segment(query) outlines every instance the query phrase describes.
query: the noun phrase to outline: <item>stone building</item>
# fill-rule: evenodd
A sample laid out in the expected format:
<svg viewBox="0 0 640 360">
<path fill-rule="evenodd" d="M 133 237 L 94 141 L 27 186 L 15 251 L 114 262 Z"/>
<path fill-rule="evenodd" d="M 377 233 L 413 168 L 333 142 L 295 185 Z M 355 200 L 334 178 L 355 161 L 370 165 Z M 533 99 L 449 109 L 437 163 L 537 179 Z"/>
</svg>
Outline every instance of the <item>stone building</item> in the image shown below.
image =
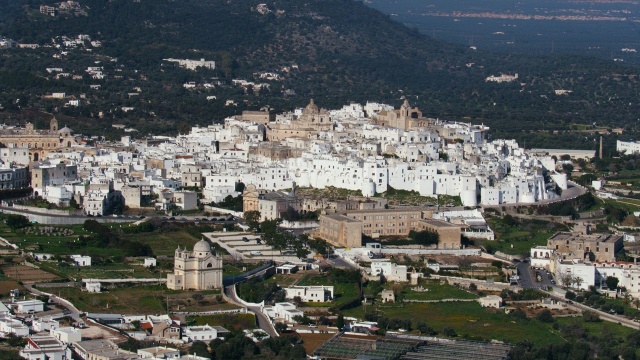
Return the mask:
<svg viewBox="0 0 640 360">
<path fill-rule="evenodd" d="M 461 248 L 461 226 L 440 220 L 430 219 L 424 219 L 419 222 L 419 227 L 423 230 L 432 231 L 438 233 L 439 237 L 438 248 L 452 250 Z"/>
<path fill-rule="evenodd" d="M 185 249 L 177 248 L 175 253 L 174 268 L 174 274 L 167 274 L 167 288 L 174 290 L 201 290 L 218 289 L 223 286 L 222 279 L 222 258 L 213 253 L 208 241 L 202 239 L 194 245 L 193 251 L 189 251 Z"/>
<path fill-rule="evenodd" d="M 309 104 L 303 109 L 301 115 L 296 119 L 292 119 L 290 123 L 275 123 L 270 125 L 267 131 L 267 140 L 272 141 L 280 141 L 291 137 L 306 138 L 310 138 L 322 131 L 328 131 L 333 130 L 334 126 L 329 113 L 325 108 L 319 108 L 314 102 L 312 98 Z"/>
<path fill-rule="evenodd" d="M 13 147 L 28 148 L 31 161 L 38 161 L 46 157 L 49 152 L 55 151 L 61 148 L 70 147 L 77 143 L 72 130 L 65 126 L 61 129 L 58 128 L 58 123 L 57 119 L 53 118 L 50 123 L 49 130 L 37 130 L 32 123 L 27 123 L 24 129 L 14 129 L 2 130 L 0 133 L 0 143 L 9 148 Z"/>
<path fill-rule="evenodd" d="M 35 165 L 31 170 L 31 185 L 34 191 L 34 195 L 42 195 L 47 186 L 60 186 L 65 184 L 65 182 L 77 180 L 77 165 L 68 165 L 64 163 L 59 163 L 57 164 L 43 164 Z"/>
<path fill-rule="evenodd" d="M 258 124 L 268 125 L 270 122 L 274 122 L 276 118 L 276 114 L 267 108 L 264 108 L 259 111 L 249 111 L 247 110 L 242 112 L 242 116 L 241 117 L 242 121 Z"/>
<path fill-rule="evenodd" d="M 400 109 L 394 110 L 383 110 L 378 113 L 375 118 L 377 125 L 391 127 L 406 130 L 416 127 L 425 127 L 429 125 L 429 120 L 425 117 L 423 117 L 422 112 L 416 107 L 412 108 L 406 99 Z"/>
<path fill-rule="evenodd" d="M 612 262 L 616 261 L 615 255 L 623 248 L 623 235 L 615 234 L 585 234 L 569 232 L 558 232 L 548 239 L 547 248 L 555 251 L 556 254 L 565 260 L 569 260 L 576 259 L 603 262 Z"/>
<path fill-rule="evenodd" d="M 344 215 L 338 214 L 331 215 L 321 215 L 319 218 L 320 227 L 317 232 L 318 236 L 335 246 L 342 247 L 360 247 L 362 243 L 362 222 L 350 218 Z"/>
</svg>

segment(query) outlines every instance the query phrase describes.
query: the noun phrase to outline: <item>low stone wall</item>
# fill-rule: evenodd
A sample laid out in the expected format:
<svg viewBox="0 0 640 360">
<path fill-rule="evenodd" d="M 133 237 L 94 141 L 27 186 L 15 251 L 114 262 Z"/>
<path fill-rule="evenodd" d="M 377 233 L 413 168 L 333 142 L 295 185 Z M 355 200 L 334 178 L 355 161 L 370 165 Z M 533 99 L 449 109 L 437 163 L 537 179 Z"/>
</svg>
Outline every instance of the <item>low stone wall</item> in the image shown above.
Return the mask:
<svg viewBox="0 0 640 360">
<path fill-rule="evenodd" d="M 243 212 L 238 212 L 227 209 L 209 206 L 210 205 L 206 205 L 203 210 L 207 211 L 216 212 L 224 214 L 229 214 L 238 217 L 243 217 Z"/>
<path fill-rule="evenodd" d="M 496 252 L 495 252 L 494 256 L 502 260 L 512 261 L 515 260 L 522 260 L 526 257 L 522 255 L 511 255 L 498 251 Z"/>
<path fill-rule="evenodd" d="M 283 220 L 279 225 L 280 228 L 291 229 L 300 229 L 315 228 L 319 227 L 319 223 L 316 221 L 293 221 Z"/>
<path fill-rule="evenodd" d="M 19 205 L 14 204 L 12 207 L 17 210 L 22 210 L 31 212 L 44 214 L 51 215 L 74 216 L 82 216 L 84 215 L 82 210 L 67 210 L 49 209 L 31 206 Z"/>
<path fill-rule="evenodd" d="M 476 299 L 449 299 L 429 300 L 421 300 L 407 299 L 403 299 L 402 302 L 421 303 L 429 303 L 450 302 L 474 302 L 478 300 Z"/>
<path fill-rule="evenodd" d="M 25 210 L 9 208 L 1 208 L 0 212 L 25 216 L 31 221 L 41 224 L 50 225 L 69 225 L 82 224 L 87 220 L 94 220 L 100 223 L 121 223 L 129 222 L 133 221 L 130 219 L 111 217 L 92 217 L 68 215 L 59 215 L 36 213 L 32 213 Z"/>
<path fill-rule="evenodd" d="M 188 316 L 207 315 L 229 314 L 247 313 L 247 309 L 245 308 L 238 308 L 240 309 L 218 310 L 205 311 L 197 312 L 173 312 L 173 314 L 188 315 Z"/>
<path fill-rule="evenodd" d="M 457 250 L 437 249 L 418 249 L 396 248 L 388 248 L 386 247 L 381 249 L 382 254 L 399 254 L 418 255 L 422 254 L 427 255 L 446 255 L 469 256 L 481 256 L 481 249 L 461 249 Z"/>
<path fill-rule="evenodd" d="M 497 282 L 488 282 L 485 280 L 447 276 L 436 275 L 432 275 L 431 278 L 433 279 L 446 280 L 450 284 L 457 284 L 462 287 L 468 287 L 472 284 L 476 284 L 477 290 L 484 291 L 501 291 L 505 289 L 513 290 L 514 292 L 518 292 L 521 290 L 517 287 L 514 287 L 507 283 Z"/>
</svg>

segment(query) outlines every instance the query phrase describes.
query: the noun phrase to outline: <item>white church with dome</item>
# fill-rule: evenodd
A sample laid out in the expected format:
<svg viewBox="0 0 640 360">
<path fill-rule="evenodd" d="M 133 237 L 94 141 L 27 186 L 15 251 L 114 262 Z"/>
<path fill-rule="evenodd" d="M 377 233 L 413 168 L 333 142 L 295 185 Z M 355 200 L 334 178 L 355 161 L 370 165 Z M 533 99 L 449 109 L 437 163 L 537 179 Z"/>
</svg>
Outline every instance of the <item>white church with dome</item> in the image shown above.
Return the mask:
<svg viewBox="0 0 640 360">
<path fill-rule="evenodd" d="M 174 290 L 206 290 L 222 288 L 223 284 L 222 280 L 223 278 L 222 258 L 214 254 L 208 241 L 202 239 L 195 244 L 192 252 L 178 247 L 175 252 L 174 269 L 174 274 L 167 274 L 167 288 Z"/>
</svg>

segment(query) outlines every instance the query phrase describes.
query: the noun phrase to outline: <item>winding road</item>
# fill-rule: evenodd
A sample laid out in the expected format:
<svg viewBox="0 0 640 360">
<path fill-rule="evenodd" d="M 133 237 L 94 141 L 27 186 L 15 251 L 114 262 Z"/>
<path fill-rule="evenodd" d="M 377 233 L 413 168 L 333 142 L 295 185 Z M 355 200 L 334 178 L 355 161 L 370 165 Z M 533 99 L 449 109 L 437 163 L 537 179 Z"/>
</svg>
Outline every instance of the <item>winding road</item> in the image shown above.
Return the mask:
<svg viewBox="0 0 640 360">
<path fill-rule="evenodd" d="M 273 326 L 270 319 L 266 315 L 261 312 L 261 306 L 257 304 L 253 304 L 247 303 L 238 297 L 236 290 L 235 285 L 229 285 L 224 288 L 225 294 L 230 302 L 242 307 L 245 307 L 255 315 L 258 325 L 258 327 L 267 333 L 272 337 L 278 337 L 279 335 Z"/>
</svg>

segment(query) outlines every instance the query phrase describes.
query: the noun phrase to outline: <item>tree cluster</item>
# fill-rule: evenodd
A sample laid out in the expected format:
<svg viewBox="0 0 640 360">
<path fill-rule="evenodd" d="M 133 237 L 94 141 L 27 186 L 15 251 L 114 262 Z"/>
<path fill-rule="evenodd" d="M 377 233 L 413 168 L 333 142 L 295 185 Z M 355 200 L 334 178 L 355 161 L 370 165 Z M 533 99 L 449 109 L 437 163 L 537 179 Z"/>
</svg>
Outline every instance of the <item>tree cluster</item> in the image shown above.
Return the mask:
<svg viewBox="0 0 640 360">
<path fill-rule="evenodd" d="M 89 236 L 83 236 L 79 238 L 79 242 L 68 242 L 67 244 L 71 247 L 75 248 L 90 247 L 99 247 L 116 248 L 121 249 L 124 256 L 152 256 L 153 252 L 150 246 L 139 242 L 121 238 L 108 227 L 101 224 L 94 220 L 86 220 L 83 226 L 84 230 L 93 234 Z"/>
<path fill-rule="evenodd" d="M 296 236 L 291 232 L 281 229 L 278 225 L 280 220 L 264 220 L 260 225 L 260 229 L 263 234 L 262 238 L 266 244 L 272 247 L 273 249 L 281 252 L 286 250 L 290 251 L 294 251 L 296 256 L 301 259 L 305 259 L 310 252 L 308 249 L 308 243 L 309 239 L 307 235 L 303 234 Z"/>
</svg>

